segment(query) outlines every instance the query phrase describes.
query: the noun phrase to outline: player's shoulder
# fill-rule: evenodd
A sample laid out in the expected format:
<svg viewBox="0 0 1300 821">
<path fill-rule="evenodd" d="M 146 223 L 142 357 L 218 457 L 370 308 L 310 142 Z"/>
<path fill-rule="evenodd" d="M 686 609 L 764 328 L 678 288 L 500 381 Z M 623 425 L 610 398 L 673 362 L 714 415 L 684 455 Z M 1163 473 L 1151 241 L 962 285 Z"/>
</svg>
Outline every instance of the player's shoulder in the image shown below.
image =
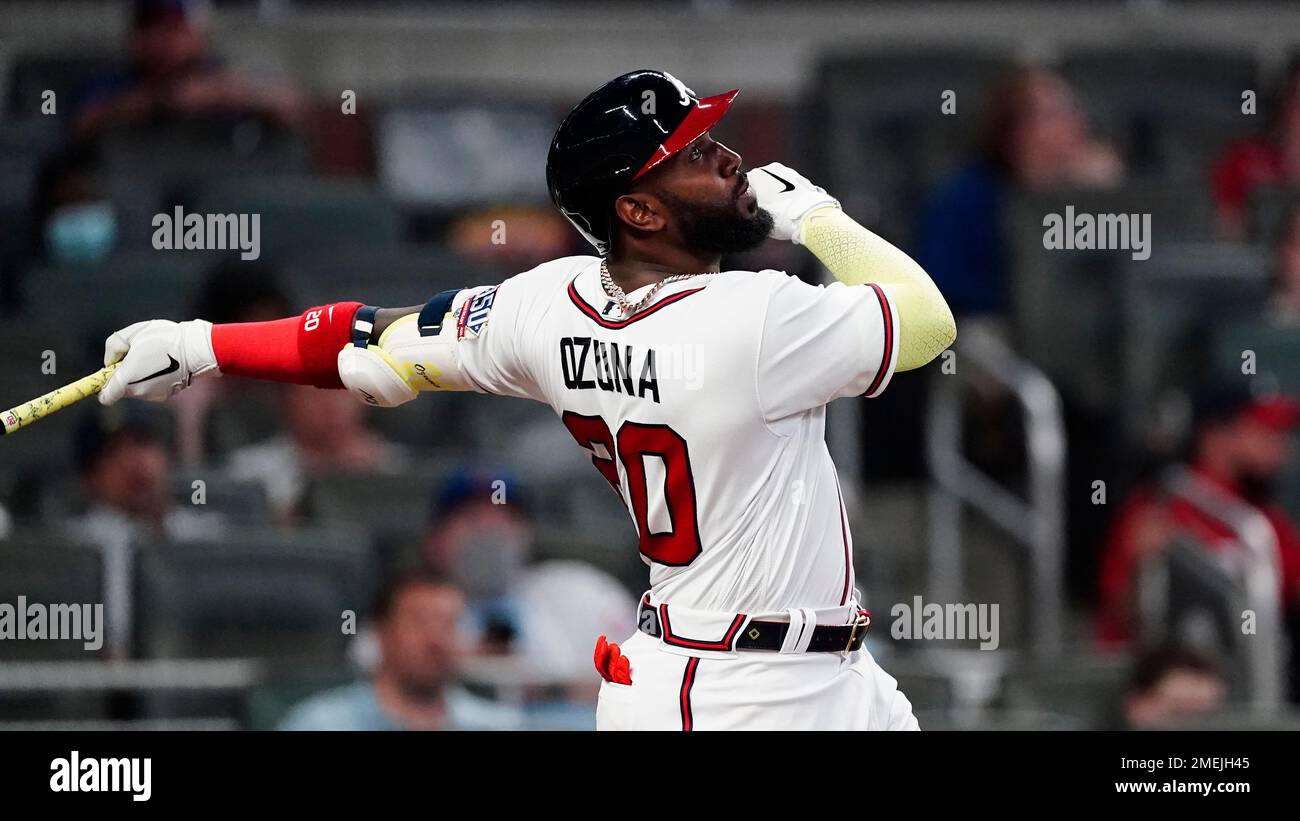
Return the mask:
<svg viewBox="0 0 1300 821">
<path fill-rule="evenodd" d="M 511 276 L 506 282 L 516 283 L 516 287 L 547 289 L 558 283 L 566 284 L 581 271 L 598 263 L 599 257 L 583 255 L 577 255 L 559 258 L 542 263 L 530 269 Z"/>
<path fill-rule="evenodd" d="M 757 270 L 726 270 L 706 277 L 697 277 L 677 283 L 676 287 L 681 290 L 700 288 L 702 298 L 685 300 L 681 304 L 690 306 L 689 321 L 700 322 L 702 327 L 712 327 L 715 333 L 742 338 L 751 338 L 763 325 L 771 302 L 786 282 L 797 279 L 782 271 L 769 269 Z"/>
<path fill-rule="evenodd" d="M 845 304 L 865 297 L 865 293 L 858 293 L 859 286 L 850 286 L 840 282 L 825 284 L 812 284 L 796 276 L 780 270 L 767 269 L 759 271 L 723 271 L 709 288 L 714 294 L 712 307 L 740 324 L 759 328 L 766 327 L 775 319 L 795 322 L 813 321 L 824 312 L 834 315 L 843 311 Z"/>
<path fill-rule="evenodd" d="M 783 271 L 771 269 L 764 269 L 759 271 L 741 270 L 729 270 L 720 272 L 713 276 L 714 283 L 722 289 L 768 289 L 778 287 L 783 281 L 794 278 L 789 274 Z"/>
<path fill-rule="evenodd" d="M 758 271 L 732 270 L 721 272 L 714 276 L 714 280 L 709 286 L 715 297 L 724 297 L 729 299 L 750 298 L 757 304 L 765 304 L 772 296 L 788 288 L 810 287 L 799 278 L 784 271 L 771 269 L 765 269 Z"/>
<path fill-rule="evenodd" d="M 834 293 L 857 287 L 834 281 L 828 284 L 813 284 L 799 277 L 780 270 L 765 269 L 760 271 L 730 271 L 722 272 L 716 276 L 719 293 L 743 291 L 762 295 L 770 299 L 816 300 L 821 294 Z"/>
<path fill-rule="evenodd" d="M 502 304 L 511 306 L 508 310 L 525 314 L 536 319 L 548 313 L 565 295 L 567 286 L 584 269 L 598 263 L 598 258 L 589 256 L 570 256 L 544 262 L 532 268 L 513 275 L 490 290 L 500 292 Z"/>
</svg>

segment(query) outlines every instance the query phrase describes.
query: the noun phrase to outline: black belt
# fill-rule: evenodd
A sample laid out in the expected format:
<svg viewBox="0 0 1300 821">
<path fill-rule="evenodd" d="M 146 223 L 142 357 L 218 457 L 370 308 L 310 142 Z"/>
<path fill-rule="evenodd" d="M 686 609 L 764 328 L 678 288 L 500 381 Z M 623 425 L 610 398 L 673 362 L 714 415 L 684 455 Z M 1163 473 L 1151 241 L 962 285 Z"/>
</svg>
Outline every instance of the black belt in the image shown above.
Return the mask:
<svg viewBox="0 0 1300 821">
<path fill-rule="evenodd" d="M 859 608 L 859 619 L 852 625 L 811 625 L 813 633 L 805 652 L 846 652 L 860 649 L 871 623 L 871 613 Z M 778 622 L 752 619 L 735 639 L 734 650 L 767 651 L 775 652 L 781 649 L 791 626 L 790 622 Z M 640 631 L 673 645 L 691 649 L 692 644 L 716 644 L 716 642 L 702 642 L 675 635 L 664 636 L 658 610 L 642 601 L 638 611 L 638 627 Z M 723 649 L 719 648 L 699 648 L 704 649 Z"/>
</svg>

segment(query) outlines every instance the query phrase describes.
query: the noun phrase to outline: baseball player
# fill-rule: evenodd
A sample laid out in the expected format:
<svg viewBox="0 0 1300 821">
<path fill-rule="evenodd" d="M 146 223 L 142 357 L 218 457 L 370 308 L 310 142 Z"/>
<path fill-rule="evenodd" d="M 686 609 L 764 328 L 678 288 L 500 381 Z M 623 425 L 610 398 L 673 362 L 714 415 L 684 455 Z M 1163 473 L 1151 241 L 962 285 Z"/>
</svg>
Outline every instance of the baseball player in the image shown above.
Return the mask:
<svg viewBox="0 0 1300 821">
<path fill-rule="evenodd" d="M 709 135 L 739 92 L 701 98 L 665 71 L 640 70 L 617 77 L 587 97 L 562 121 L 549 151 L 546 181 L 555 204 L 598 253 L 553 260 L 501 283 L 441 292 L 422 305 L 387 310 L 350 301 L 315 307 L 296 318 L 244 324 L 147 320 L 114 333 L 106 342 L 105 364 L 121 361 L 99 398 L 108 405 L 124 396 L 162 400 L 202 377 L 224 374 L 347 389 L 368 404 L 393 408 L 427 391 L 474 391 L 528 398 L 549 404 L 625 506 L 635 525 L 651 585 L 639 603 L 637 631 L 620 646 L 599 638 L 595 660 L 603 679 L 596 720 L 601 729 L 918 729 L 910 704 L 862 645 L 870 616 L 860 608 L 852 563 L 852 544 L 837 476 L 824 439 L 826 404 L 837 397 L 879 396 L 896 371 L 920 368 L 955 341 L 955 322 L 935 284 L 910 258 L 845 215 L 834 198 L 793 170 L 776 163 L 745 172 L 739 156 Z M 816 287 L 779 271 L 720 271 L 721 255 L 751 249 L 770 237 L 806 246 L 839 281 Z"/>
</svg>

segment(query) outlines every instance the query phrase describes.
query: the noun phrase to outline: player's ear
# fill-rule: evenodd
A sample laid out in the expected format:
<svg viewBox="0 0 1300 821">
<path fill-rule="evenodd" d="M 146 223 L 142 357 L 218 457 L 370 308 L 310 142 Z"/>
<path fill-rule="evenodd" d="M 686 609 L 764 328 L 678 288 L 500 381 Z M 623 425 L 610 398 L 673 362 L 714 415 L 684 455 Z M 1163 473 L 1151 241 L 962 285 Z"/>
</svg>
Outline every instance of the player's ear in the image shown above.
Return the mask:
<svg viewBox="0 0 1300 821">
<path fill-rule="evenodd" d="M 616 214 L 621 221 L 633 229 L 649 232 L 661 230 L 666 226 L 664 216 L 666 212 L 663 205 L 654 195 L 643 192 L 621 195 L 614 204 Z"/>
</svg>

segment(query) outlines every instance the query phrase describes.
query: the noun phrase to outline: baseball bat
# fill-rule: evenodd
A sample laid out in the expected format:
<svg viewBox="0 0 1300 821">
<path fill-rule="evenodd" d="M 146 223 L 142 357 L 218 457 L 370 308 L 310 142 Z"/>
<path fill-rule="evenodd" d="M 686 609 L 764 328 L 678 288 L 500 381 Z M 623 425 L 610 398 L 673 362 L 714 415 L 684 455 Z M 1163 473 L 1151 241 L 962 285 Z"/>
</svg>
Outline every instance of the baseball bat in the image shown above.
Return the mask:
<svg viewBox="0 0 1300 821">
<path fill-rule="evenodd" d="M 116 363 L 8 410 L 0 411 L 1 434 L 8 435 L 48 415 L 100 392 L 118 365 Z"/>
</svg>

